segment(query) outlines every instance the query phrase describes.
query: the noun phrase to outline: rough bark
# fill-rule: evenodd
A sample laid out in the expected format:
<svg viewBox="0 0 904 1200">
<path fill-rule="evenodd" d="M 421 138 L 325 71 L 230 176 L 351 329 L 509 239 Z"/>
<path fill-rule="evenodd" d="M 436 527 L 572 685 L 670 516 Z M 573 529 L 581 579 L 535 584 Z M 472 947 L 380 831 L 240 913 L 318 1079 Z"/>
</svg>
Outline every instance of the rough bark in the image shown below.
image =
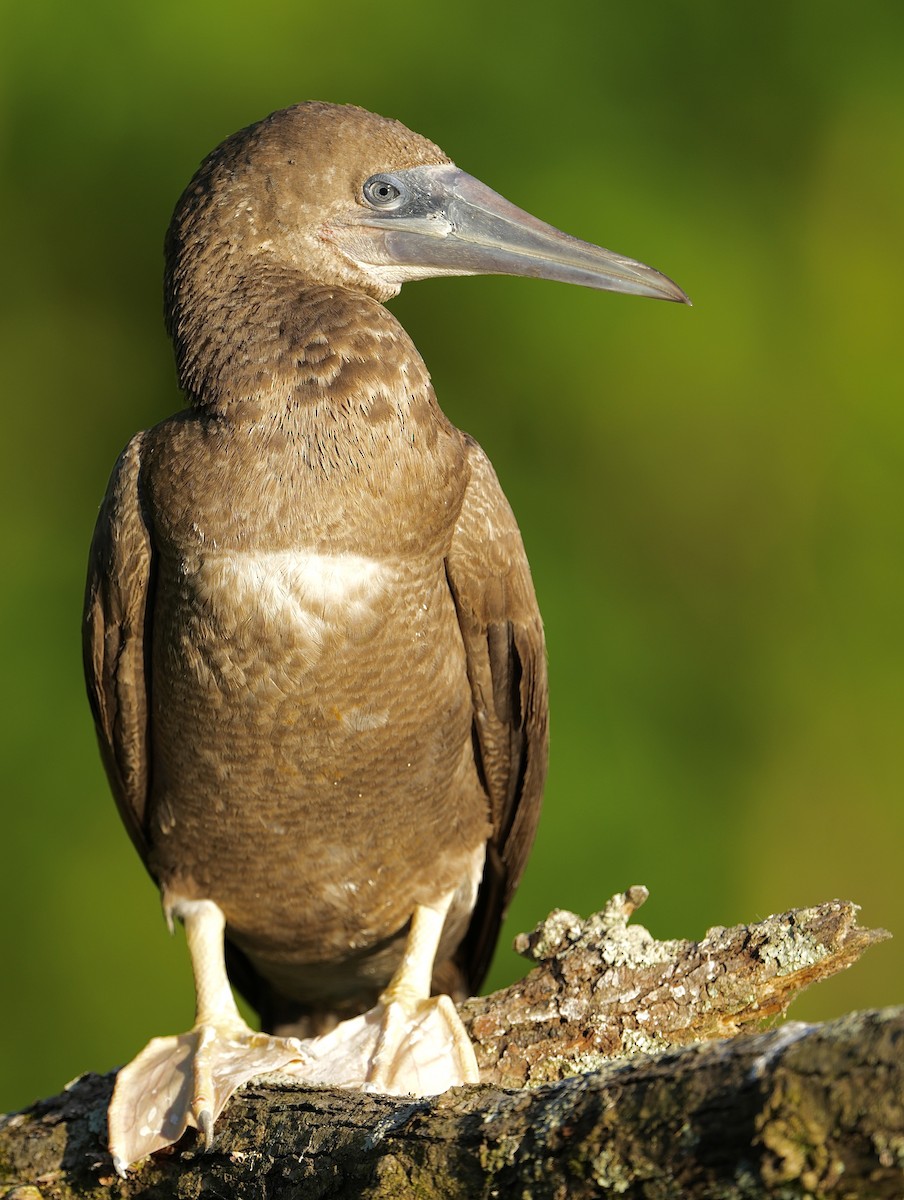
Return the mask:
<svg viewBox="0 0 904 1200">
<path fill-rule="evenodd" d="M 613 897 L 602 911 L 584 921 L 568 911 L 556 910 L 532 933 L 519 935 L 514 948 L 539 965 L 525 979 L 490 996 L 467 1001 L 460 1007 L 475 1046 L 483 1081 L 508 1086 L 536 1085 L 595 1069 L 607 1060 L 642 1051 L 650 1052 L 733 1035 L 783 1013 L 801 990 L 850 966 L 867 947 L 890 936 L 884 930 L 863 930 L 856 925 L 857 906 L 838 900 L 769 917 L 753 926 L 712 927 L 702 941 L 658 941 L 642 926 L 628 921 L 649 896 L 646 889 L 637 885 Z"/>
<path fill-rule="evenodd" d="M 580 1197 L 607 1194 L 644 1198 L 902 1197 L 904 1188 L 904 1008 L 852 1015 L 819 1027 L 792 1022 L 766 1033 L 736 1035 L 746 1025 L 783 1010 L 796 990 L 849 964 L 879 934 L 857 929 L 852 906 L 837 902 L 776 917 L 755 926 L 711 930 L 702 943 L 659 943 L 626 919 L 646 894 L 633 888 L 587 922 L 556 912 L 519 946 L 540 964 L 527 979 L 507 990 L 463 1006 L 487 1083 L 430 1099 L 404 1100 L 286 1084 L 275 1077 L 246 1086 L 219 1120 L 215 1148 L 202 1153 L 188 1137 L 119 1181 L 104 1147 L 105 1112 L 114 1077 L 85 1076 L 64 1092 L 0 1124 L 0 1178 L 9 1200 L 98 1196 L 288 1198 L 401 1197 Z"/>
</svg>

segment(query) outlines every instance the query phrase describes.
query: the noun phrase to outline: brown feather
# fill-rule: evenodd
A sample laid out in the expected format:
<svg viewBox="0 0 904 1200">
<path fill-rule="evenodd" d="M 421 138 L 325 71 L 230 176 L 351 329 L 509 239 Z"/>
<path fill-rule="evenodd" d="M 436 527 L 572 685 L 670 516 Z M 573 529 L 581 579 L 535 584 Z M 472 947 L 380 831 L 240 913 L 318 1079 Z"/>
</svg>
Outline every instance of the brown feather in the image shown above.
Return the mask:
<svg viewBox="0 0 904 1200">
<path fill-rule="evenodd" d="M 517 526 L 485 456 L 439 410 L 424 364 L 405 332 L 379 301 L 392 292 L 333 248 L 324 232 L 375 170 L 449 162 L 436 147 L 391 121 L 333 106 L 303 104 L 235 135 L 208 158 L 178 205 L 167 241 L 167 319 L 191 408 L 132 440 L 113 475 L 92 546 L 86 605 L 86 671 L 102 752 L 123 819 L 165 899 L 211 899 L 225 913 L 231 975 L 273 1028 L 304 1020 L 308 1029 L 371 1004 L 397 965 L 413 909 L 457 888 L 437 960 L 436 987 L 475 987 L 485 972 L 503 913 L 523 869 L 539 810 L 546 755 L 546 676 L 541 623 Z M 488 856 L 475 910 L 476 875 L 484 845 Z"/>
<path fill-rule="evenodd" d="M 470 991 L 477 990 L 488 968 L 504 914 L 523 873 L 539 819 L 548 750 L 547 674 L 543 628 L 519 529 L 487 457 L 473 439 L 469 439 L 472 474 L 447 562 L 447 572 L 465 645 L 474 712 L 474 739 L 481 775 L 489 794 L 492 829 L 484 876 L 471 924 L 456 957 Z"/>
<path fill-rule="evenodd" d="M 149 777 L 148 730 L 147 625 L 152 607 L 152 557 L 150 536 L 140 509 L 137 486 L 143 434 L 136 436 L 123 452 L 115 467 L 99 516 L 90 552 L 83 631 L 84 659 L 87 687 L 104 763 L 123 823 L 143 859 L 147 851 L 145 824 Z"/>
</svg>

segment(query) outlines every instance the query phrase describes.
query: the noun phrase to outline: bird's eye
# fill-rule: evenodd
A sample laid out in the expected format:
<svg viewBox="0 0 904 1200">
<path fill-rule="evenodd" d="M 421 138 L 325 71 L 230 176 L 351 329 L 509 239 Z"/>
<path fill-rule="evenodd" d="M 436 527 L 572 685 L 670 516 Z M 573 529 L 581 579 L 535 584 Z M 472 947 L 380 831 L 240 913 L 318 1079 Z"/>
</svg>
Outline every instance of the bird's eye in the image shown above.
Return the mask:
<svg viewBox="0 0 904 1200">
<path fill-rule="evenodd" d="M 363 197 L 373 207 L 385 209 L 395 207 L 402 200 L 403 190 L 399 183 L 390 176 L 382 175 L 375 175 L 367 180 L 363 186 Z"/>
</svg>

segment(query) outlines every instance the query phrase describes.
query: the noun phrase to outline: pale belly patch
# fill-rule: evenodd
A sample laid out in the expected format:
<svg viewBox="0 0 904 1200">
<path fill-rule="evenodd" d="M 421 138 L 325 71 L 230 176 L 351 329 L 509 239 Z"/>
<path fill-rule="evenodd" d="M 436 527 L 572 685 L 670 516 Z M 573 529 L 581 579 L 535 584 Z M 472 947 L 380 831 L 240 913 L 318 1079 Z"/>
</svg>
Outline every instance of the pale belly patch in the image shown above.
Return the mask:
<svg viewBox="0 0 904 1200">
<path fill-rule="evenodd" d="M 370 637 L 383 622 L 397 578 L 397 571 L 384 561 L 353 553 L 325 554 L 300 550 L 207 552 L 195 564 L 186 564 L 184 579 L 193 606 L 211 626 L 217 640 L 241 645 L 257 642 L 288 644 L 313 664 L 327 644 L 337 639 L 356 642 Z"/>
</svg>

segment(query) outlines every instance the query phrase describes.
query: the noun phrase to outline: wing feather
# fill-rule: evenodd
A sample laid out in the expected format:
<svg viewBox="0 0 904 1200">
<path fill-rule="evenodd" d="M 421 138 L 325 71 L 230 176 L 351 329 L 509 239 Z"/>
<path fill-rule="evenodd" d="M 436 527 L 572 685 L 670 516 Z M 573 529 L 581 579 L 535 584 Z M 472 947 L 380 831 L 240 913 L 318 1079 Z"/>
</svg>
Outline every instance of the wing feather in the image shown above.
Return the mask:
<svg viewBox="0 0 904 1200">
<path fill-rule="evenodd" d="M 140 455 L 143 435 L 137 435 L 124 450 L 115 467 L 99 514 L 90 551 L 83 624 L 83 649 L 87 687 L 105 768 L 124 824 L 143 859 L 146 853 L 144 824 L 149 782 L 148 726 L 149 621 L 153 555 L 150 533 L 143 516 L 139 494 Z"/>
<path fill-rule="evenodd" d="M 446 564 L 447 576 L 455 603 L 466 652 L 473 704 L 473 741 L 477 766 L 489 799 L 492 828 L 483 879 L 469 930 L 455 958 L 469 992 L 474 992 L 487 972 L 504 914 L 525 868 L 539 818 L 548 752 L 548 709 L 546 658 L 542 624 L 524 548 L 514 516 L 487 457 L 476 443 L 468 438 L 471 478 Z"/>
</svg>

